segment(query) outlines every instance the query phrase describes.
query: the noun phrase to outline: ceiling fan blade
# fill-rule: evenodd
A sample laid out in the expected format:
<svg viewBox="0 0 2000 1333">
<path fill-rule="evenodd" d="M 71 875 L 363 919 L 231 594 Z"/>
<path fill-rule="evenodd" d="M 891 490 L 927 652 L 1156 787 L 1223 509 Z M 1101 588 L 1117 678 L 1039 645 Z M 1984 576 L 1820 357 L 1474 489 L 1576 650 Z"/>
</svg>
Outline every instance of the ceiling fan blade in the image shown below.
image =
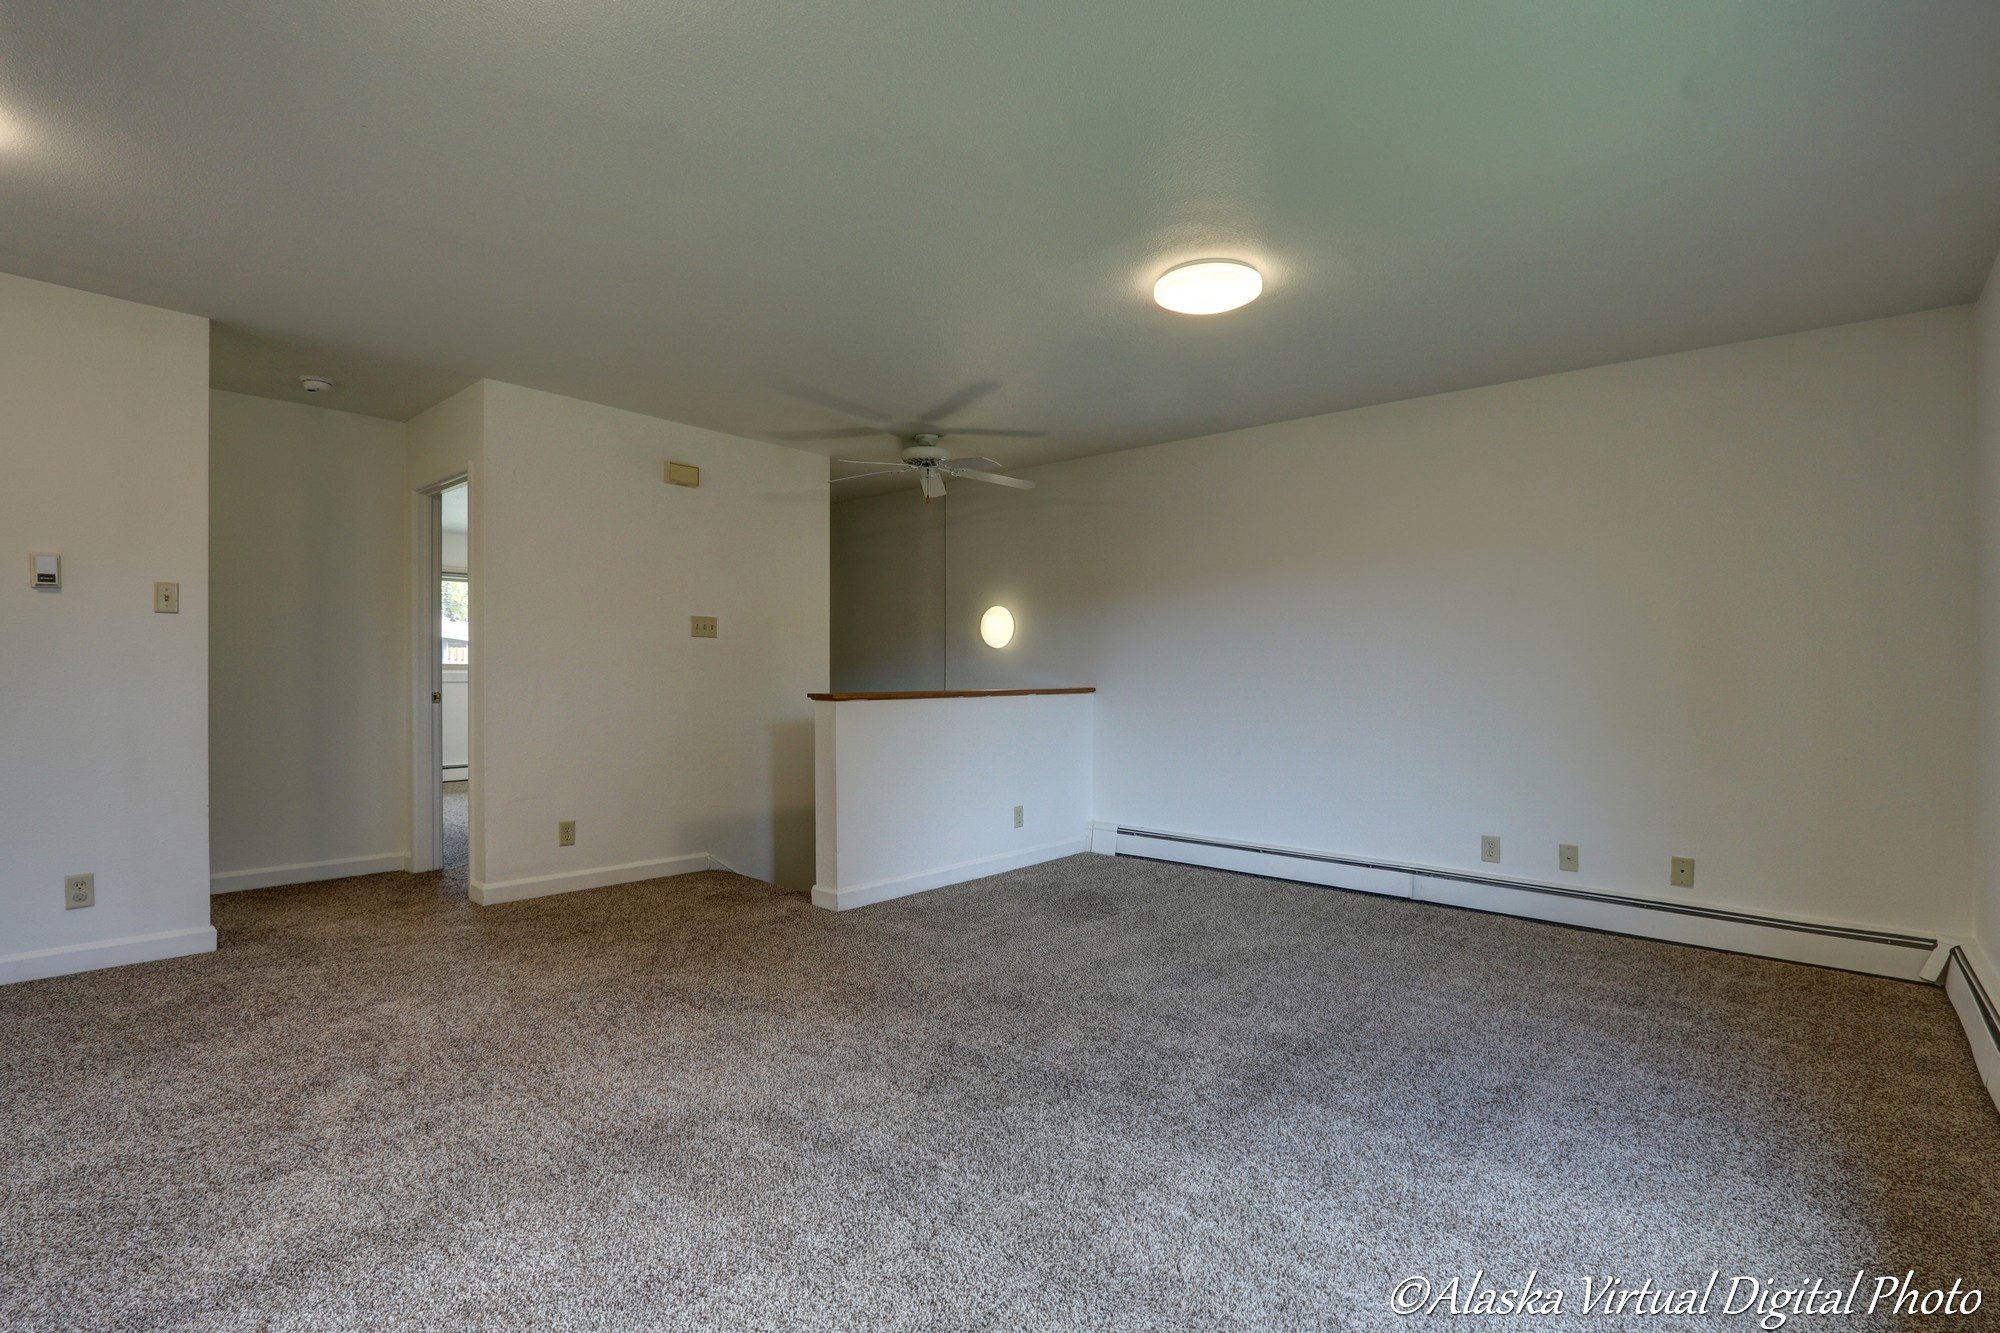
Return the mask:
<svg viewBox="0 0 2000 1333">
<path fill-rule="evenodd" d="M 935 469 L 924 469 L 920 481 L 921 488 L 926 499 L 943 497 L 945 493 L 945 487 L 943 479 Z"/>
<path fill-rule="evenodd" d="M 865 438 L 885 433 L 872 427 L 855 426 L 848 427 L 778 431 L 768 432 L 769 438 L 799 441 L 849 439 Z"/>
<path fill-rule="evenodd" d="M 935 405 L 915 419 L 920 424 L 937 424 L 970 406 L 1000 387 L 999 381 L 991 379 L 974 381 Z"/>
<path fill-rule="evenodd" d="M 915 465 L 892 460 L 863 460 L 839 457 L 833 457 L 829 461 L 857 466 L 889 470 L 910 470 Z"/>
<path fill-rule="evenodd" d="M 890 424 L 884 414 L 864 405 L 858 404 L 801 382 L 781 380 L 776 387 L 790 395 L 826 408 L 851 419 L 879 430 L 886 430 Z"/>
<path fill-rule="evenodd" d="M 898 475 L 905 469 L 880 469 L 872 471 L 855 473 L 830 478 L 831 482 L 835 483 L 881 475 Z"/>
<path fill-rule="evenodd" d="M 995 459 L 979 456 L 944 459 L 940 465 L 951 468 L 982 470 L 997 470 L 1004 466 Z"/>
<path fill-rule="evenodd" d="M 1039 430 L 999 429 L 966 427 L 968 428 L 952 428 L 944 433 L 949 437 L 976 436 L 1002 438 L 1037 439 L 1047 437 L 1051 432 Z"/>
<path fill-rule="evenodd" d="M 1032 481 L 984 471 L 970 471 L 954 469 L 947 469 L 952 475 L 971 480 L 975 480 L 1017 489 L 1033 489 L 1036 483 Z"/>
</svg>

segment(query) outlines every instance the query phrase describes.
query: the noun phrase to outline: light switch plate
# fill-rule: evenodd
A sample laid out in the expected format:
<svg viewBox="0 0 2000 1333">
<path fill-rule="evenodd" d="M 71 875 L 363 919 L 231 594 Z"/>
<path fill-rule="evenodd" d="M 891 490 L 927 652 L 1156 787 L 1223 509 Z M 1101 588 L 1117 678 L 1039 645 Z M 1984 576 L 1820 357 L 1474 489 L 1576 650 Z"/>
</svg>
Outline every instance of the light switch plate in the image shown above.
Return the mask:
<svg viewBox="0 0 2000 1333">
<path fill-rule="evenodd" d="M 177 614 L 180 608 L 180 596 L 178 584 L 171 582 L 155 582 L 155 592 L 154 609 L 156 613 L 167 614 Z"/>
<path fill-rule="evenodd" d="M 691 616 L 691 637 L 712 638 L 718 638 L 718 618 L 711 616 Z"/>
</svg>

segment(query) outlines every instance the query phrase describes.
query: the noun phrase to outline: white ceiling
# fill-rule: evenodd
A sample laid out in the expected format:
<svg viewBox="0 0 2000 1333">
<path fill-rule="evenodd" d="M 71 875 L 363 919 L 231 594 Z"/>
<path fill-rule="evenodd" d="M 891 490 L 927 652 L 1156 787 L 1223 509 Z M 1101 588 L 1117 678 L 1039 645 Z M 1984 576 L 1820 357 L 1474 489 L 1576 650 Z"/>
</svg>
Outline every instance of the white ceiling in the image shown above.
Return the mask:
<svg viewBox="0 0 2000 1333">
<path fill-rule="evenodd" d="M 476 375 L 435 370 L 324 343 L 318 339 L 276 336 L 217 322 L 210 325 L 211 385 L 217 389 L 298 402 L 403 422 L 477 380 Z M 306 374 L 331 379 L 334 388 L 317 394 L 306 394 L 299 381 Z"/>
<path fill-rule="evenodd" d="M 844 425 L 829 395 L 897 420 L 991 380 L 960 422 L 1051 431 L 1045 440 L 987 442 L 979 449 L 1019 465 L 1655 353 L 1967 301 L 2000 244 L 2000 3 L 1687 0 L 1217 4 L 1177 0 L 863 0 L 817 5 L 760 0 L 353 0 L 341 4 L 0 2 L 0 268 L 216 318 L 219 383 L 284 395 L 310 370 L 344 380 L 329 405 L 406 417 L 427 394 L 485 375 L 750 436 Z M 1150 306 L 1149 280 L 1177 260 L 1242 256 L 1266 271 L 1266 298 L 1235 314 L 1192 320 Z M 825 451 L 889 456 L 885 440 L 829 443 Z"/>
</svg>

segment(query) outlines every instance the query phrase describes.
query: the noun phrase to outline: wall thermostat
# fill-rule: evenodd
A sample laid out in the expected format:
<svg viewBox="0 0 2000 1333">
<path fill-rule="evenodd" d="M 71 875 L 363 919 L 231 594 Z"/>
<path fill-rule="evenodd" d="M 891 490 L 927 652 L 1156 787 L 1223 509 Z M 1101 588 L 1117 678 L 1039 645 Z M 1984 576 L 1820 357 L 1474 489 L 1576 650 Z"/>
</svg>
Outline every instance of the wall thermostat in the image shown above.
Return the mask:
<svg viewBox="0 0 2000 1333">
<path fill-rule="evenodd" d="M 31 586 L 44 589 L 60 589 L 61 584 L 60 565 L 60 556 L 56 554 L 36 553 L 31 555 Z"/>
</svg>

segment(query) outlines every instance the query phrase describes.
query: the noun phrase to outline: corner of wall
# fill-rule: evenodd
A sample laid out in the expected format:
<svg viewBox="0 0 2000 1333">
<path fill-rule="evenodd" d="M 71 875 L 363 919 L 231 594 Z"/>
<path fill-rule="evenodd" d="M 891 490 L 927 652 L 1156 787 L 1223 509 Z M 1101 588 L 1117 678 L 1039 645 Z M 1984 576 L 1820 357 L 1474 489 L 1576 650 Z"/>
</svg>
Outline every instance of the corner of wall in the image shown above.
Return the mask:
<svg viewBox="0 0 2000 1333">
<path fill-rule="evenodd" d="M 2000 951 L 2000 256 L 1996 256 L 1976 310 L 1976 440 L 1979 556 L 1978 591 L 1980 676 L 1979 683 L 1979 747 L 1980 878 L 1974 916 L 1976 934 L 1988 959 Z"/>
</svg>

